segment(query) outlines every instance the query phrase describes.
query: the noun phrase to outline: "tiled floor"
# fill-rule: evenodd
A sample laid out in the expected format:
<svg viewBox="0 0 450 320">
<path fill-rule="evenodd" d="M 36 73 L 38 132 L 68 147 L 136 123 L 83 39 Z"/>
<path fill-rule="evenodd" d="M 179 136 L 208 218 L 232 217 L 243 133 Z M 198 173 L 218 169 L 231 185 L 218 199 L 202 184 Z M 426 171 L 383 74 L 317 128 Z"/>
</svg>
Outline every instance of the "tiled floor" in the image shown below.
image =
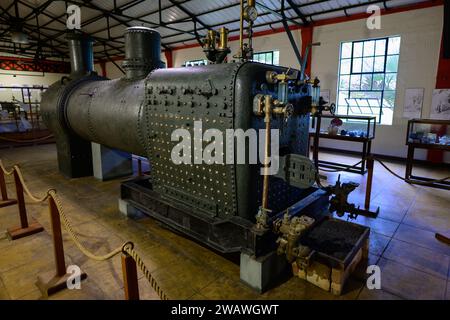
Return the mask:
<svg viewBox="0 0 450 320">
<path fill-rule="evenodd" d="M 359 217 L 356 222 L 371 227 L 370 264 L 377 264 L 381 269 L 382 290 L 368 290 L 362 280 L 350 279 L 343 295 L 336 297 L 297 278 L 292 278 L 279 286 L 261 295 L 239 282 L 239 266 L 214 252 L 168 230 L 154 220 L 145 217 L 134 220 L 125 218 L 117 209 L 120 180 L 100 182 L 93 178 L 65 179 L 58 173 L 55 148 L 52 144 L 34 147 L 0 150 L 0 157 L 8 168 L 13 164 L 20 164 L 30 189 L 36 194 L 41 194 L 50 187 L 55 187 L 62 198 L 67 215 L 85 244 L 95 253 L 105 253 L 129 240 L 133 241 L 154 276 L 170 298 L 177 299 L 450 299 L 449 267 L 450 263 L 450 247 L 437 241 L 434 237 L 435 231 L 450 235 L 450 191 L 409 185 L 391 176 L 381 166 L 376 165 L 372 197 L 372 204 L 382 208 L 378 219 Z M 27 211 L 46 228 L 44 232 L 12 242 L 5 237 L 4 230 L 18 224 L 17 210 L 15 206 L 0 209 L 0 299 L 37 299 L 42 298 L 34 283 L 38 274 L 52 269 L 54 265 L 47 205 L 27 202 Z M 120 258 L 116 257 L 106 262 L 96 262 L 85 257 L 70 240 L 64 231 L 66 263 L 79 265 L 88 275 L 88 279 L 82 282 L 82 290 L 66 290 L 52 296 L 51 299 L 123 299 L 123 289 Z M 363 205 L 365 180 L 362 176 L 354 174 L 343 174 L 341 179 L 358 182 L 362 184 L 351 196 L 351 200 L 358 204 Z M 141 297 L 145 299 L 158 299 L 144 277 L 140 276 Z M 449 176 L 449 171 L 418 167 L 419 174 L 431 174 L 437 177 Z M 356 162 L 353 158 L 322 153 L 321 158 Z M 402 176 L 405 166 L 395 163 L 387 163 Z M 333 183 L 338 178 L 336 173 L 327 173 L 329 183 Z M 8 182 L 9 193 L 13 196 L 14 190 L 12 182 Z"/>
</svg>

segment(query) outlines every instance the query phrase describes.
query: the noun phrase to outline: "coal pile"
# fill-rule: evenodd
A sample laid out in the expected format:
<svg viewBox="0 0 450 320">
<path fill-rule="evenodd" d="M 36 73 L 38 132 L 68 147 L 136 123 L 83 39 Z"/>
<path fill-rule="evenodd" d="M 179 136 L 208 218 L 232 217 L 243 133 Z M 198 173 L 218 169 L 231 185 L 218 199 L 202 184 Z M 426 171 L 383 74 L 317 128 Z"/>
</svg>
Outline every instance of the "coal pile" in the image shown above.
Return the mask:
<svg viewBox="0 0 450 320">
<path fill-rule="evenodd" d="M 301 243 L 317 251 L 334 257 L 340 260 L 344 260 L 354 247 L 364 232 L 364 228 L 355 225 L 344 221 L 331 219 L 327 219 L 318 225 L 302 239 Z"/>
</svg>

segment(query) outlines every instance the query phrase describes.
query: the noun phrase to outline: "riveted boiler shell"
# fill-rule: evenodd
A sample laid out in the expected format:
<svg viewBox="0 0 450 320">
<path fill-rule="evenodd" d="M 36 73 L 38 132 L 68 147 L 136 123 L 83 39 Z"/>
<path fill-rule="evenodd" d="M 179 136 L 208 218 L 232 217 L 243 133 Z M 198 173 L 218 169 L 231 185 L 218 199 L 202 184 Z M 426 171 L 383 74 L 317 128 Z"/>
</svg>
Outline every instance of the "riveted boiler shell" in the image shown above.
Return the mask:
<svg viewBox="0 0 450 320">
<path fill-rule="evenodd" d="M 123 150 L 135 154 L 145 156 L 145 151 L 139 143 L 138 134 L 138 115 L 144 99 L 144 80 L 131 81 L 123 79 L 99 81 L 82 85 L 75 90 L 69 99 L 67 110 L 67 117 L 70 128 L 84 139 L 117 149 Z"/>
</svg>

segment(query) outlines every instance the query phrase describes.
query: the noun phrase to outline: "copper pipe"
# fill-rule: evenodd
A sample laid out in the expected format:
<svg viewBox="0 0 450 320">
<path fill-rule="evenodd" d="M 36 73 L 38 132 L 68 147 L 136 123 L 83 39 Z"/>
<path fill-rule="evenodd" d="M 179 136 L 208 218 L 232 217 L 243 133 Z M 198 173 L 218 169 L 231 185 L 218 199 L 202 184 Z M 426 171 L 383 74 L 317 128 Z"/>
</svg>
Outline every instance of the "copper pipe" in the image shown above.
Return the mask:
<svg viewBox="0 0 450 320">
<path fill-rule="evenodd" d="M 269 165 L 268 161 L 271 142 L 270 138 L 271 138 L 270 134 L 271 120 L 271 111 L 272 97 L 269 95 L 265 95 L 265 118 L 264 120 L 266 125 L 265 138 L 264 162 L 263 192 L 262 199 L 262 209 L 268 209 L 268 203 L 269 181 Z"/>
<path fill-rule="evenodd" d="M 240 46 L 239 53 L 240 58 L 242 58 L 243 54 L 244 41 L 243 37 L 244 27 L 244 21 L 243 17 L 244 13 L 244 0 L 241 0 L 240 3 L 240 29 L 239 46 Z"/>
</svg>

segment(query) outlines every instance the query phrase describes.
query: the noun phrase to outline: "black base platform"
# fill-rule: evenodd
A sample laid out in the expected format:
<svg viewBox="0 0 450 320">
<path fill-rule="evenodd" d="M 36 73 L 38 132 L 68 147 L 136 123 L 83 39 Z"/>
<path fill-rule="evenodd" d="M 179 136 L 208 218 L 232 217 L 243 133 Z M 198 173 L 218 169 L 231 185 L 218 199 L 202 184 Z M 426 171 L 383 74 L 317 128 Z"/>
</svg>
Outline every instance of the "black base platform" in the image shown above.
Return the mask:
<svg viewBox="0 0 450 320">
<path fill-rule="evenodd" d="M 139 177 L 121 183 L 121 199 L 134 208 L 162 222 L 168 226 L 222 253 L 243 252 L 256 256 L 261 256 L 275 249 L 277 236 L 269 230 L 257 230 L 254 226 L 254 222 L 237 216 L 226 219 L 208 216 L 194 211 L 193 208 L 172 201 L 153 191 L 148 177 Z M 328 216 L 329 199 L 325 192 L 316 188 L 311 188 L 307 195 L 289 208 L 289 214 L 293 216 L 306 214 L 316 219 L 323 216 Z M 270 221 L 283 217 L 285 211 L 273 214 Z"/>
</svg>

